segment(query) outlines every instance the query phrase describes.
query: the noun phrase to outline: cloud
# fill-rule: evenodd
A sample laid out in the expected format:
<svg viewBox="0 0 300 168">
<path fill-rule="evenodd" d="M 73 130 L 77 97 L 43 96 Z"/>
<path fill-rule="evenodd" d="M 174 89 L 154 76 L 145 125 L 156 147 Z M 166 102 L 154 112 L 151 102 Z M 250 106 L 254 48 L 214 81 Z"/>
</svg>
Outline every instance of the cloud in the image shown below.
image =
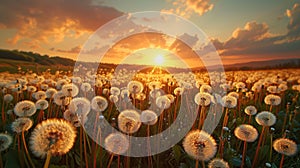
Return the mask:
<svg viewBox="0 0 300 168">
<path fill-rule="evenodd" d="M 168 9 L 164 9 L 161 11 L 166 12 L 175 13 L 175 14 L 188 18 L 194 13 L 198 14 L 200 16 L 213 9 L 214 5 L 209 1 L 211 0 L 176 0 L 171 4 L 176 8 Z"/>
<path fill-rule="evenodd" d="M 78 37 L 84 33 L 95 31 L 99 27 L 112 19 L 122 15 L 122 13 L 113 8 L 97 5 L 92 5 L 90 0 L 63 0 L 44 1 L 34 0 L 20 1 L 2 0 L 0 8 L 0 29 L 16 29 L 17 31 L 12 38 L 7 41 L 14 45 L 22 39 L 34 39 L 46 43 L 50 41 L 53 42 L 57 42 L 61 41 L 66 37 Z"/>
<path fill-rule="evenodd" d="M 211 39 L 212 42 L 218 50 L 221 56 L 225 56 L 224 58 L 231 56 L 249 56 L 251 55 L 253 59 L 263 56 L 278 57 L 282 58 L 283 54 L 286 56 L 292 57 L 299 56 L 300 52 L 300 5 L 296 3 L 291 10 L 287 10 L 286 14 L 290 20 L 287 26 L 287 33 L 283 34 L 275 35 L 270 32 L 269 27 L 266 23 L 257 23 L 256 21 L 252 21 L 245 24 L 244 28 L 236 28 L 233 32 L 231 37 L 227 41 L 222 42 L 217 39 Z"/>
<path fill-rule="evenodd" d="M 286 11 L 286 15 L 288 16 L 290 20 L 287 27 L 289 32 L 288 32 L 287 36 L 291 39 L 299 39 L 300 37 L 300 5 L 296 3 L 293 7 L 292 9 Z"/>
<path fill-rule="evenodd" d="M 54 51 L 63 53 L 78 54 L 80 52 L 82 47 L 80 46 L 76 46 L 68 50 L 59 49 L 51 48 L 49 49 L 52 51 Z"/>
</svg>

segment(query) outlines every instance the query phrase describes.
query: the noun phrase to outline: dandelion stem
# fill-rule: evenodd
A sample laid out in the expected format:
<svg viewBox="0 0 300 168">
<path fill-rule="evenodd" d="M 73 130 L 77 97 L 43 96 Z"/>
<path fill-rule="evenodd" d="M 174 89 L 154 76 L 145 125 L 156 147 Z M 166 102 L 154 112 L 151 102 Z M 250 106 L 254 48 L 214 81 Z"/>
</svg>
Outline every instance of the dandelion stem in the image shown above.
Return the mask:
<svg viewBox="0 0 300 168">
<path fill-rule="evenodd" d="M 272 153 L 273 139 L 273 135 L 271 132 L 270 139 L 270 148 L 269 161 L 271 164 L 272 160 Z"/>
<path fill-rule="evenodd" d="M 246 155 L 247 147 L 247 143 L 248 142 L 244 141 L 243 150 L 242 159 L 241 168 L 245 167 L 244 166 L 245 159 Z"/>
<path fill-rule="evenodd" d="M 197 159 L 195 162 L 195 168 L 198 168 L 199 166 L 199 161 Z"/>
<path fill-rule="evenodd" d="M 82 134 L 83 136 L 84 150 L 85 166 L 86 165 L 85 167 L 88 168 L 88 160 L 87 156 L 86 143 L 86 134 L 84 133 Z"/>
<path fill-rule="evenodd" d="M 80 167 L 82 167 L 82 127 L 80 127 L 80 137 L 79 135 L 80 139 L 79 141 L 80 149 Z"/>
<path fill-rule="evenodd" d="M 3 167 L 2 154 L 0 152 L 0 168 L 4 168 Z"/>
<path fill-rule="evenodd" d="M 114 154 L 112 153 L 108 164 L 107 167 L 108 168 L 110 168 L 111 164 L 113 160 Z"/>
<path fill-rule="evenodd" d="M 263 125 L 262 129 L 259 139 L 258 144 L 256 150 L 255 156 L 253 161 L 252 168 L 255 168 L 256 163 L 258 158 L 260 146 L 263 138 L 264 136 L 265 125 L 264 127 Z"/>
<path fill-rule="evenodd" d="M 46 160 L 44 166 L 44 168 L 48 168 L 49 166 L 50 161 L 51 157 L 51 154 L 49 150 L 47 153 L 47 155 Z"/>
<path fill-rule="evenodd" d="M 22 139 L 25 151 L 28 159 L 32 167 L 34 168 L 35 166 L 32 161 L 28 151 L 25 139 L 24 132 L 23 130 L 22 132 Z"/>
<path fill-rule="evenodd" d="M 283 153 L 281 159 L 280 163 L 280 167 L 278 168 L 282 168 L 283 167 L 284 159 L 284 155 Z"/>
</svg>

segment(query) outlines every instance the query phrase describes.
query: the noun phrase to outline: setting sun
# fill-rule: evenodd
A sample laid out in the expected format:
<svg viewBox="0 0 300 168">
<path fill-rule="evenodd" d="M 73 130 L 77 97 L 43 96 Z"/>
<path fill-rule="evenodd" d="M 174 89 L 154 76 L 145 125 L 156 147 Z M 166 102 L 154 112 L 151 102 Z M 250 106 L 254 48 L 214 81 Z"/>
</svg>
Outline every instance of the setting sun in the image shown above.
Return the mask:
<svg viewBox="0 0 300 168">
<path fill-rule="evenodd" d="M 158 55 L 157 57 L 156 55 L 155 61 L 156 65 L 162 65 L 164 63 L 164 59 L 162 55 Z"/>
</svg>

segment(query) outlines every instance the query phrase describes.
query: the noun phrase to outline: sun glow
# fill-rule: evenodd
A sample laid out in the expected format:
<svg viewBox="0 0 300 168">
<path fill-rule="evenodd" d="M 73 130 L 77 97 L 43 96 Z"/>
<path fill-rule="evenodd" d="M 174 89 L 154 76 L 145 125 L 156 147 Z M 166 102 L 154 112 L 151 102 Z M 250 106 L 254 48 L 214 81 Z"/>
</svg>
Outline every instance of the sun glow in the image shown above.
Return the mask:
<svg viewBox="0 0 300 168">
<path fill-rule="evenodd" d="M 156 65 L 162 65 L 164 63 L 164 59 L 162 55 L 159 55 L 155 57 L 155 61 L 154 59 Z"/>
</svg>

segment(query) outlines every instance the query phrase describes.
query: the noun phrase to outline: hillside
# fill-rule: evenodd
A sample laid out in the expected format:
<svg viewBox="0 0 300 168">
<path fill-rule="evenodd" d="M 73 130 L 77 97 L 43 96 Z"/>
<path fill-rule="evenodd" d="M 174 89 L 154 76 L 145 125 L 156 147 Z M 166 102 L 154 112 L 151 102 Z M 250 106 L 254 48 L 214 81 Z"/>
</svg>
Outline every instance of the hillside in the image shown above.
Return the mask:
<svg viewBox="0 0 300 168">
<path fill-rule="evenodd" d="M 74 65 L 75 61 L 70 59 L 59 57 L 57 56 L 51 57 L 47 55 L 41 55 L 38 53 L 21 51 L 13 50 L 6 50 L 0 49 L 0 59 L 11 60 L 23 61 L 23 63 L 25 62 L 30 63 L 49 66 L 53 65 L 72 66 Z"/>
</svg>

